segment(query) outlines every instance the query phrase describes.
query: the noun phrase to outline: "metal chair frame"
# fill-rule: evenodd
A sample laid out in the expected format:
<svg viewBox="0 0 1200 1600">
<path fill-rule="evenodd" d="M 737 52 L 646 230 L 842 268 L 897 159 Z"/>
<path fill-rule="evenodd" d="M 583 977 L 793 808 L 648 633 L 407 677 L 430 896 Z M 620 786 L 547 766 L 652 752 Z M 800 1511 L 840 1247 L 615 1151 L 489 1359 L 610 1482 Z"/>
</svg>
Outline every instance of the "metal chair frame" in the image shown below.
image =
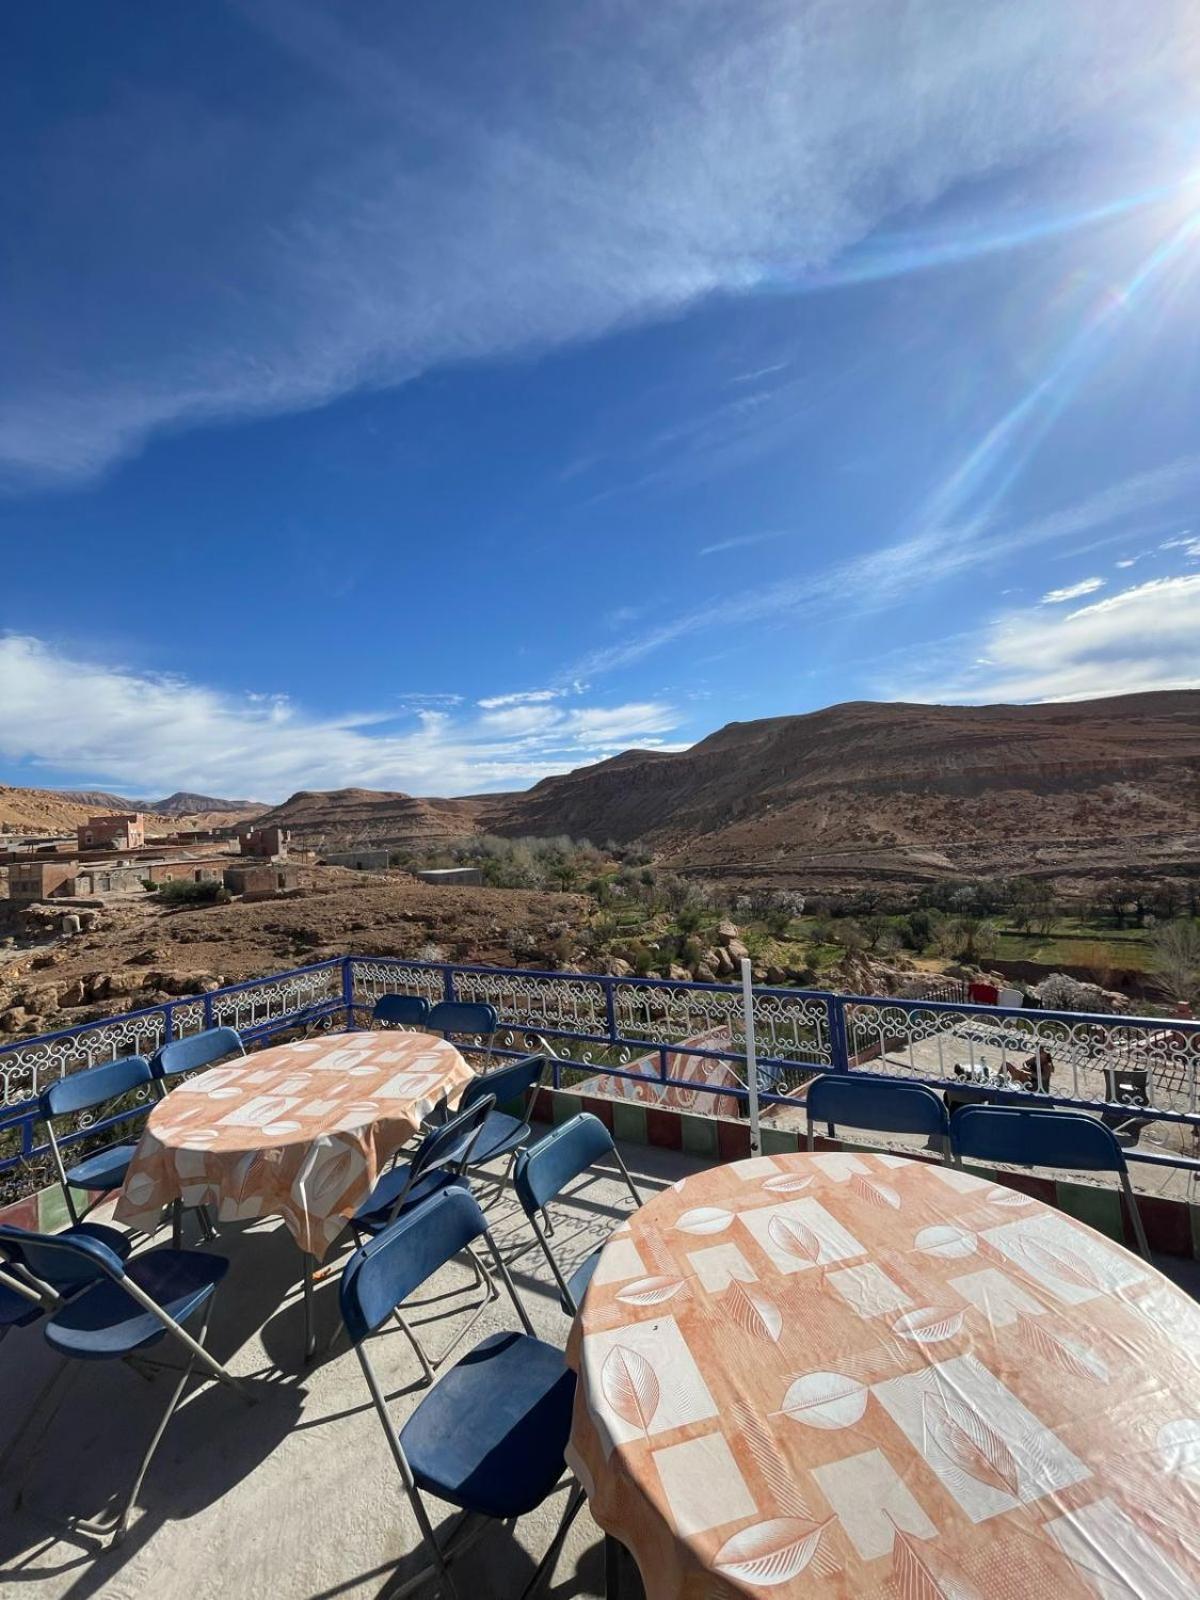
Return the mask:
<svg viewBox="0 0 1200 1600">
<path fill-rule="evenodd" d="M 388 1590 L 390 1600 L 401 1600 L 424 1585 L 432 1577 L 436 1577 L 449 1600 L 459 1600 L 459 1595 L 450 1568 L 478 1539 L 494 1519 L 464 1511 L 455 1519 L 444 1544 L 440 1545 L 400 1439 L 399 1432 L 390 1418 L 383 1389 L 366 1352 L 366 1336 L 356 1339 L 350 1334 L 369 1391 L 424 1542 L 432 1558 L 430 1564 L 396 1588 Z M 554 1537 L 519 1600 L 532 1600 L 549 1576 L 571 1526 L 586 1497 L 582 1485 L 575 1482 Z M 484 1240 L 525 1333 L 532 1338 L 538 1337 L 477 1203 L 471 1197 L 478 1215 L 478 1228 L 472 1238 Z M 343 1298 L 354 1258 L 343 1275 Z M 392 1315 L 397 1317 L 404 1297 L 392 1310 Z"/>
<path fill-rule="evenodd" d="M 532 1181 L 535 1177 L 540 1151 L 543 1158 L 552 1150 L 585 1129 L 594 1140 L 598 1138 L 597 1129 L 607 1142 L 601 1153 L 612 1155 L 633 1199 L 635 1210 L 645 1204 L 610 1133 L 601 1121 L 589 1113 L 580 1113 L 555 1129 L 536 1144 L 521 1152 L 516 1181 L 517 1193 L 536 1239 L 545 1255 L 559 1289 L 564 1312 L 572 1316 L 578 1315 L 579 1308 L 570 1290 L 568 1282 L 551 1248 L 548 1235 L 552 1236 L 548 1207 L 551 1200 L 562 1197 L 568 1183 L 593 1168 L 597 1153 L 589 1151 L 587 1160 L 573 1168 L 551 1192 L 541 1195 L 535 1192 Z M 546 1218 L 547 1232 L 543 1232 L 538 1220 L 539 1211 Z"/>
<path fill-rule="evenodd" d="M 227 1026 L 218 1026 L 193 1035 L 186 1035 L 162 1045 L 149 1061 L 156 1092 L 161 1101 L 169 1094 L 165 1079 L 200 1069 L 232 1054 L 247 1055 L 245 1044 L 237 1030 Z M 194 1208 L 199 1220 L 204 1241 L 212 1242 L 218 1235 L 207 1205 L 202 1205 Z M 172 1243 L 175 1248 L 181 1248 L 183 1203 L 177 1199 L 171 1205 Z M 177 1067 L 166 1065 L 170 1060 L 181 1055 L 189 1057 L 197 1054 L 197 1047 L 203 1040 L 212 1046 L 211 1053 Z"/>
<path fill-rule="evenodd" d="M 250 1405 L 258 1399 L 204 1347 L 216 1289 L 207 1297 L 196 1338 L 126 1274 L 122 1261 L 103 1245 L 74 1243 L 57 1236 L 24 1235 L 25 1243 L 36 1240 L 40 1249 L 57 1248 L 77 1257 L 96 1271 L 93 1279 L 79 1287 L 83 1293 L 102 1277 L 118 1283 L 125 1294 L 163 1326 L 165 1334 L 183 1346 L 188 1358 L 182 1367 L 133 1353 L 118 1357 L 143 1377 L 155 1370 L 177 1371 L 180 1376 L 141 1460 L 133 1482 L 121 1508 L 108 1517 L 91 1519 L 71 1518 L 67 1525 L 72 1532 L 118 1544 L 125 1535 L 132 1509 L 154 1455 L 198 1362 L 210 1378 L 225 1384 Z M 83 1359 L 65 1355 L 7 1447 L 0 1465 L 6 1465 L 18 1452 L 39 1412 L 45 1408 L 53 1390 L 65 1388 L 65 1381 L 81 1363 Z M 22 1256 L 22 1230 L 0 1225 L 0 1252 L 34 1281 L 40 1283 L 50 1306 L 63 1304 L 63 1298 L 48 1284 L 37 1278 Z M 29 1455 L 44 1435 L 62 1403 L 62 1393 L 43 1419 L 27 1449 Z M 18 1507 L 25 1501 L 22 1487 L 15 1498 Z"/>
<path fill-rule="evenodd" d="M 95 1190 L 95 1197 L 80 1212 L 77 1208 L 53 1120 L 55 1116 L 94 1109 L 98 1105 L 117 1099 L 142 1085 L 152 1083 L 152 1067 L 144 1057 L 135 1055 L 84 1069 L 52 1084 L 39 1096 L 39 1111 L 45 1127 L 52 1158 L 71 1222 L 78 1225 L 113 1193 L 113 1189 Z M 129 1080 L 116 1090 L 105 1087 L 92 1098 L 79 1101 L 77 1092 L 93 1075 L 101 1079 L 109 1073 Z M 56 1103 L 66 1093 L 73 1102 L 68 1108 L 56 1109 Z M 127 1069 L 123 1075 L 114 1072 L 119 1066 Z"/>
<path fill-rule="evenodd" d="M 428 1133 L 410 1162 L 407 1179 L 388 1214 L 387 1225 L 393 1224 L 403 1212 L 407 1198 L 415 1184 L 430 1173 L 449 1168 L 460 1178 L 466 1177 L 472 1151 L 495 1104 L 494 1097 L 488 1095 L 476 1100 L 449 1120 Z M 498 1298 L 499 1292 L 483 1264 L 468 1244 L 464 1252 L 472 1268 L 476 1284 L 484 1293 L 478 1304 L 466 1308 L 474 1313 L 438 1355 L 430 1355 L 423 1347 L 410 1323 L 397 1308 L 392 1315 L 412 1346 L 421 1365 L 424 1385 L 432 1385 L 437 1371 L 476 1324 L 490 1303 Z M 361 1248 L 366 1240 L 351 1220 L 356 1243 Z"/>
</svg>

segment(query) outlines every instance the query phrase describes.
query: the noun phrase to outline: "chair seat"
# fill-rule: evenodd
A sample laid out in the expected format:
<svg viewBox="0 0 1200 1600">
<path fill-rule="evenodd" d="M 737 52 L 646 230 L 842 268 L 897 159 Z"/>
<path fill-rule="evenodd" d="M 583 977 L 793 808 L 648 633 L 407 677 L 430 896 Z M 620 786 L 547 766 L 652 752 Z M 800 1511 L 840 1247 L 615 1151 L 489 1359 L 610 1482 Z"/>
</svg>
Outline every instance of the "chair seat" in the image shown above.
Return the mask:
<svg viewBox="0 0 1200 1600">
<path fill-rule="evenodd" d="M 488 1117 L 479 1135 L 471 1155 L 471 1166 L 478 1165 L 510 1153 L 529 1140 L 531 1133 L 530 1125 L 520 1119 L 494 1110 Z"/>
<path fill-rule="evenodd" d="M 137 1148 L 134 1143 L 112 1147 L 98 1152 L 66 1171 L 67 1182 L 71 1187 L 91 1191 L 108 1192 L 121 1186 Z"/>
<path fill-rule="evenodd" d="M 604 1246 L 599 1246 L 578 1265 L 568 1279 L 568 1289 L 575 1306 L 582 1306 L 584 1296 L 598 1265 Z"/>
<path fill-rule="evenodd" d="M 124 1356 L 159 1341 L 167 1332 L 162 1323 L 127 1294 L 119 1282 L 106 1278 L 94 1284 L 52 1316 L 45 1326 L 46 1341 L 62 1354 L 81 1359 L 108 1359 Z M 177 1322 L 184 1322 L 210 1298 L 228 1270 L 229 1262 L 223 1257 L 199 1251 L 183 1251 L 161 1246 L 131 1260 L 126 1275 Z"/>
<path fill-rule="evenodd" d="M 522 1515 L 542 1503 L 563 1473 L 576 1381 L 560 1350 L 527 1335 L 510 1332 L 491 1335 L 475 1347 L 440 1379 L 400 1430 L 399 1438 L 419 1487 L 460 1508 L 500 1519 Z"/>
<path fill-rule="evenodd" d="M 393 1168 L 379 1179 L 371 1193 L 352 1217 L 353 1226 L 361 1232 L 376 1234 L 394 1220 L 393 1209 L 408 1180 L 409 1165 L 403 1164 Z M 404 1214 L 442 1190 L 454 1184 L 465 1185 L 466 1180 L 447 1169 L 438 1169 L 418 1179 L 409 1192 L 398 1215 Z"/>
</svg>

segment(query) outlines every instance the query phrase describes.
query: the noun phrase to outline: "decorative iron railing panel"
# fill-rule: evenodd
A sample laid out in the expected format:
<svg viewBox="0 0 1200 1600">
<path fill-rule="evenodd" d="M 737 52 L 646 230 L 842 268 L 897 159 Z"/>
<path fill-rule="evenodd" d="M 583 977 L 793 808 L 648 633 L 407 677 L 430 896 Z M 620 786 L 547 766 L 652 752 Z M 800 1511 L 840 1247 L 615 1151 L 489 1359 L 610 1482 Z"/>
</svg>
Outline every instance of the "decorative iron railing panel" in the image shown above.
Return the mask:
<svg viewBox="0 0 1200 1600">
<path fill-rule="evenodd" d="M 367 1025 L 374 1001 L 389 991 L 418 994 L 430 999 L 486 1000 L 496 1008 L 502 1026 L 492 1048 L 501 1055 L 546 1048 L 554 1058 L 554 1085 L 570 1087 L 593 1073 L 657 1080 L 704 1097 L 721 1093 L 746 1102 L 744 999 L 738 986 L 351 956 L 253 980 L 49 1034 L 0 1044 L 0 1173 L 11 1198 L 13 1169 L 20 1167 L 27 1191 L 37 1185 L 44 1148 L 36 1141 L 36 1096 L 64 1074 L 129 1053 L 150 1054 L 169 1039 L 220 1024 L 233 1026 L 251 1046 L 298 1028 Z M 797 1119 L 796 1092 L 818 1071 L 853 1071 L 906 1078 L 1009 1100 L 1065 1103 L 1096 1111 L 1136 1143 L 1142 1134 L 1169 1159 L 1193 1156 L 1200 1141 L 1200 1022 L 1011 1010 L 963 1003 L 853 996 L 780 988 L 756 988 L 753 993 L 759 1095 L 766 1115 Z M 71 1138 L 88 1138 L 131 1111 L 103 1122 L 80 1118 Z M 718 1086 L 709 1071 L 714 1061 L 730 1069 Z"/>
</svg>

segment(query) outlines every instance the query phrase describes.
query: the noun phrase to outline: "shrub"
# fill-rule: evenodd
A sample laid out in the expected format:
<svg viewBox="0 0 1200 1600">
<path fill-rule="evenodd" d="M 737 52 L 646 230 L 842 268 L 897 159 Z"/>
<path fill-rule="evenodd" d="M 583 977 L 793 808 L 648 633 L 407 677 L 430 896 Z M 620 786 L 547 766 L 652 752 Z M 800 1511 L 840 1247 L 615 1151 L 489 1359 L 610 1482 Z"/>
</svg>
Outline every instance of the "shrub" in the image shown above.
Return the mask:
<svg viewBox="0 0 1200 1600">
<path fill-rule="evenodd" d="M 191 880 L 170 880 L 158 885 L 158 898 L 165 904 L 183 906 L 189 905 L 226 904 L 230 902 L 231 895 L 218 880 L 195 881 Z"/>
</svg>

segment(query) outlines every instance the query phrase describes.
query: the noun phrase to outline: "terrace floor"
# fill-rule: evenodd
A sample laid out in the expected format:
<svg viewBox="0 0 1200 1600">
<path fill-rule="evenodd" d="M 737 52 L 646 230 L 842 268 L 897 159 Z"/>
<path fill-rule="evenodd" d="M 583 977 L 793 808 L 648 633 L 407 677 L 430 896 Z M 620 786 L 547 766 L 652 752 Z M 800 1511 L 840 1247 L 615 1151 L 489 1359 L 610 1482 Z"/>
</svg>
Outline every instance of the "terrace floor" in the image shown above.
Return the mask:
<svg viewBox="0 0 1200 1600">
<path fill-rule="evenodd" d="M 210 1341 L 212 1351 L 261 1396 L 253 1408 L 216 1384 L 195 1388 L 163 1440 L 124 1544 L 99 1552 L 84 1541 L 61 1538 L 28 1511 L 11 1511 L 13 1483 L 5 1482 L 0 1519 L 0 1593 L 77 1600 L 362 1600 L 383 1595 L 422 1565 L 417 1530 L 354 1356 L 343 1343 L 305 1369 L 301 1364 L 303 1320 L 296 1251 L 282 1224 L 272 1220 L 250 1225 L 223 1225 L 217 1248 L 231 1258 L 232 1269 L 218 1297 Z M 165 1400 L 165 1376 L 150 1385 L 120 1364 L 89 1368 L 80 1363 L 63 1407 L 23 1472 L 28 1494 L 47 1510 L 93 1517 L 103 1509 L 110 1487 L 126 1485 Z M 493 1526 L 456 1568 L 463 1596 L 503 1600 L 520 1594 L 558 1521 L 564 1489 L 512 1529 Z M 508 1190 L 489 1212 L 494 1232 L 541 1337 L 562 1345 L 568 1330 L 545 1264 Z M 629 1209 L 624 1188 L 604 1175 L 556 1211 L 556 1244 L 567 1263 L 587 1253 Z M 0 1357 L 0 1450 L 53 1363 L 36 1327 L 11 1334 Z M 576 1521 L 545 1592 L 550 1600 L 603 1595 L 603 1553 L 600 1532 L 584 1510 Z M 376 1336 L 372 1360 L 400 1419 L 420 1398 L 415 1357 L 398 1329 Z M 708 1164 L 700 1159 L 643 1145 L 622 1145 L 630 1169 L 646 1194 Z M 318 1328 L 326 1341 L 337 1326 L 337 1273 L 316 1291 Z M 466 1344 L 516 1320 L 503 1298 L 494 1303 Z M 464 1300 L 473 1299 L 468 1271 L 451 1266 L 430 1288 L 440 1296 L 461 1286 Z M 1178 1260 L 1159 1264 L 1194 1294 L 1200 1286 L 1200 1263 Z M 424 1333 L 435 1350 L 456 1326 L 441 1299 L 428 1310 L 440 1321 Z M 621 1591 L 628 1600 L 641 1594 L 631 1563 Z"/>
</svg>

